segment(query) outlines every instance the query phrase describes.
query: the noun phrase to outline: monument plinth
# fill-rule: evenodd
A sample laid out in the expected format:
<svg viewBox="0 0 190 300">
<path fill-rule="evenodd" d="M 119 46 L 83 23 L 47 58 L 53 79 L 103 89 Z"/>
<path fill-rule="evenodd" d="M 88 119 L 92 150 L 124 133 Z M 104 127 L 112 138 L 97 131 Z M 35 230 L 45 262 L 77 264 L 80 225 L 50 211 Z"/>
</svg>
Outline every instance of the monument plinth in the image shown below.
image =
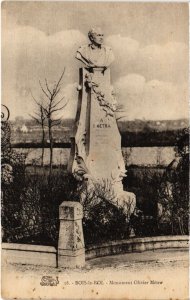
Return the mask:
<svg viewBox="0 0 190 300">
<path fill-rule="evenodd" d="M 80 69 L 79 76 L 79 94 L 77 115 L 76 119 L 75 142 L 75 148 L 72 167 L 72 172 L 77 179 L 87 181 L 91 188 L 98 182 L 100 184 L 108 181 L 114 194 L 113 204 L 119 207 L 123 206 L 127 219 L 134 210 L 136 202 L 134 194 L 123 191 L 122 179 L 126 174 L 125 165 L 121 149 L 121 137 L 118 128 L 115 116 L 115 112 L 117 105 L 110 78 L 110 70 L 109 66 L 114 58 L 111 48 L 103 45 L 102 32 L 89 31 L 89 37 L 92 43 L 89 45 L 83 46 L 78 49 L 76 58 L 82 61 L 87 66 Z"/>
</svg>

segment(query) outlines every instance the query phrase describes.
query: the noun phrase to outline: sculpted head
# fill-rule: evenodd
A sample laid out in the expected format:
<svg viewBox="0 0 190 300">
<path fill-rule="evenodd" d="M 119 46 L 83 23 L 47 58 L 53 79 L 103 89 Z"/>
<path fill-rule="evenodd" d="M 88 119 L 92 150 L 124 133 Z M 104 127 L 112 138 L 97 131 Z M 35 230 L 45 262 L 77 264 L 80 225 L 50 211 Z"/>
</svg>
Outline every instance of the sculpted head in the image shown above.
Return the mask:
<svg viewBox="0 0 190 300">
<path fill-rule="evenodd" d="M 103 69 L 108 68 L 113 61 L 114 60 L 114 56 L 112 50 L 109 46 L 103 45 L 104 41 L 104 35 L 101 29 L 99 28 L 93 28 L 88 32 L 88 36 L 91 42 L 92 43 L 88 44 L 82 46 L 78 49 L 76 54 L 76 58 L 84 63 L 87 67 L 94 68 L 101 68 L 99 67 L 105 68 Z"/>
<path fill-rule="evenodd" d="M 103 44 L 104 40 L 104 35 L 101 29 L 102 28 L 93 28 L 89 30 L 88 36 L 89 38 L 92 43 L 97 46 L 101 46 Z"/>
</svg>

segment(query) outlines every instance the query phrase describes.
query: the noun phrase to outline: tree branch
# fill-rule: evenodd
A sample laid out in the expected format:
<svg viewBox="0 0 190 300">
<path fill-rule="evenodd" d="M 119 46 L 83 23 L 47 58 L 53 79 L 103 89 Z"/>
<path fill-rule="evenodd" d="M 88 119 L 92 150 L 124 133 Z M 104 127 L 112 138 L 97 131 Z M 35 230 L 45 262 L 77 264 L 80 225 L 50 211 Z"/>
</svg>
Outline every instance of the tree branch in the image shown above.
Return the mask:
<svg viewBox="0 0 190 300">
<path fill-rule="evenodd" d="M 58 102 L 53 105 L 52 104 L 52 108 L 55 108 L 58 104 L 59 106 L 59 104 L 64 98 L 65 97 L 61 98 Z"/>
<path fill-rule="evenodd" d="M 51 97 L 52 95 L 52 94 L 49 88 L 48 83 L 46 77 L 45 79 L 46 87 L 50 95 Z"/>
<path fill-rule="evenodd" d="M 33 95 L 31 89 L 30 92 L 33 99 L 38 106 L 41 106 L 41 104 L 37 101 Z"/>
<path fill-rule="evenodd" d="M 59 87 L 58 90 L 55 92 L 54 97 L 55 99 L 55 96 L 59 93 L 60 89 Z"/>
<path fill-rule="evenodd" d="M 39 119 L 30 114 L 28 115 L 33 119 L 39 124 L 41 125 L 41 123 Z"/>
<path fill-rule="evenodd" d="M 48 116 L 49 112 L 45 107 L 43 107 L 46 117 Z"/>
<path fill-rule="evenodd" d="M 51 113 L 55 113 L 54 112 L 62 110 L 67 104 L 68 102 L 67 103 L 62 106 L 62 107 L 55 109 L 52 110 Z"/>
<path fill-rule="evenodd" d="M 60 77 L 60 78 L 57 83 L 54 90 L 53 95 L 55 95 L 55 93 L 56 93 L 62 79 L 65 72 L 65 67 L 64 69 Z"/>
<path fill-rule="evenodd" d="M 49 100 L 51 100 L 51 96 L 50 98 L 49 96 L 46 92 L 42 86 L 41 82 L 40 81 L 39 79 L 39 83 L 41 88 L 43 92 Z"/>
</svg>

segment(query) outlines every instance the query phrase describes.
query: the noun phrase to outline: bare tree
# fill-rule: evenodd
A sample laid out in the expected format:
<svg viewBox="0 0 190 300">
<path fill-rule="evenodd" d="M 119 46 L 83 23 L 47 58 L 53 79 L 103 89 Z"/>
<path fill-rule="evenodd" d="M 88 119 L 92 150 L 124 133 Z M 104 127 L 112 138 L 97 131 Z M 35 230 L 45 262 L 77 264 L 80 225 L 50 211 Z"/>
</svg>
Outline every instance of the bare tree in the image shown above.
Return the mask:
<svg viewBox="0 0 190 300">
<path fill-rule="evenodd" d="M 46 115 L 44 110 L 43 103 L 39 103 L 34 97 L 32 93 L 31 94 L 33 99 L 37 105 L 37 109 L 35 113 L 34 111 L 34 115 L 29 115 L 41 126 L 42 132 L 42 142 L 41 140 L 42 146 L 42 151 L 41 162 L 41 166 L 45 165 L 44 164 L 44 155 L 45 139 L 45 127 Z"/>
<path fill-rule="evenodd" d="M 64 109 L 68 102 L 68 99 L 63 105 L 63 102 L 64 96 L 59 98 L 58 96 L 60 92 L 61 88 L 62 80 L 65 72 L 65 68 L 60 77 L 53 87 L 50 87 L 46 78 L 44 86 L 42 85 L 40 81 L 39 82 L 42 91 L 45 97 L 45 101 L 46 105 L 43 105 L 43 110 L 47 119 L 48 132 L 50 145 L 50 170 L 49 174 L 51 178 L 52 171 L 53 157 L 53 146 L 54 142 L 52 129 L 54 128 L 52 127 L 59 125 L 61 122 L 61 118 L 57 116 L 57 113 Z"/>
</svg>

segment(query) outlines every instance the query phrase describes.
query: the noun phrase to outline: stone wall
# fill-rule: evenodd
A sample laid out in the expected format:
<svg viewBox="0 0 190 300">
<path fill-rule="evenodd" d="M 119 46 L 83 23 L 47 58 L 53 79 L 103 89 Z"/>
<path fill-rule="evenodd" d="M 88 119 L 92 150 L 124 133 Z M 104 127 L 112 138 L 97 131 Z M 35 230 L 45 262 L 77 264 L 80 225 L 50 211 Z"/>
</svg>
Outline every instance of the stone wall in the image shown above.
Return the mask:
<svg viewBox="0 0 190 300">
<path fill-rule="evenodd" d="M 53 247 L 48 246 L 30 245 L 24 244 L 6 243 L 2 243 L 2 262 L 3 264 L 10 263 L 25 264 L 38 265 L 55 267 L 57 266 L 56 259 L 56 249 Z"/>
<path fill-rule="evenodd" d="M 86 249 L 85 253 L 86 261 L 97 257 L 135 252 L 152 251 L 159 249 L 173 249 L 182 248 L 188 250 L 189 246 L 189 236 L 163 236 L 159 237 L 135 238 L 126 240 L 118 241 L 111 242 L 100 245 L 95 245 L 90 247 Z M 37 265 L 56 267 L 57 266 L 56 257 L 56 249 L 53 247 L 32 245 L 20 244 L 16 244 L 2 243 L 2 263 L 6 264 L 7 263 L 28 264 Z"/>
</svg>

